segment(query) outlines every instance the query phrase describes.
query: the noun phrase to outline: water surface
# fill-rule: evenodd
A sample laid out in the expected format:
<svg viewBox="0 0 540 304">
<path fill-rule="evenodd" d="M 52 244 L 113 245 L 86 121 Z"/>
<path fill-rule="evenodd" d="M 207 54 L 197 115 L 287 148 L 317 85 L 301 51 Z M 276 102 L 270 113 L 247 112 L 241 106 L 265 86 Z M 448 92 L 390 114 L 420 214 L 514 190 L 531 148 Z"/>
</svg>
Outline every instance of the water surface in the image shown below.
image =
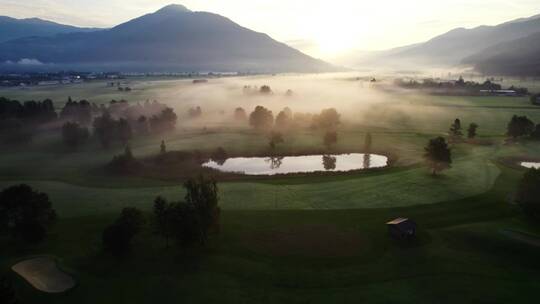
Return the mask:
<svg viewBox="0 0 540 304">
<path fill-rule="evenodd" d="M 523 167 L 528 168 L 540 169 L 540 162 L 521 162 L 521 164 L 519 164 Z"/>
<path fill-rule="evenodd" d="M 282 157 L 243 157 L 229 158 L 223 161 L 219 162 L 212 160 L 203 164 L 203 166 L 216 169 L 225 172 L 242 173 L 248 175 L 268 175 L 298 173 L 323 172 L 341 172 L 355 170 L 384 167 L 388 165 L 388 157 L 375 154 L 352 153 L 350 154 L 327 155 L 288 156 Z"/>
</svg>

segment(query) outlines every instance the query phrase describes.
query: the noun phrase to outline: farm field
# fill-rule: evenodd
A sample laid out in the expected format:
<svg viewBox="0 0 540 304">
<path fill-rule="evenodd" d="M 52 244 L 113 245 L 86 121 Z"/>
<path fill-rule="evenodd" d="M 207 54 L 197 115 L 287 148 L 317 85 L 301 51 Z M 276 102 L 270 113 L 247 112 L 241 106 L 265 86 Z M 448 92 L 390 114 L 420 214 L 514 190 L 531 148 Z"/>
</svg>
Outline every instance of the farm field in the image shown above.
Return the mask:
<svg viewBox="0 0 540 304">
<path fill-rule="evenodd" d="M 0 269 L 4 271 L 23 259 L 39 255 L 55 256 L 62 269 L 74 277 L 78 285 L 64 294 L 54 295 L 40 293 L 14 274 L 16 289 L 23 303 L 146 303 L 150 302 L 223 303 L 399 303 L 404 302 L 427 303 L 529 303 L 540 286 L 539 246 L 510 236 L 509 230 L 540 237 L 540 226 L 528 220 L 511 199 L 525 170 L 500 161 L 505 158 L 536 157 L 540 154 L 540 142 L 525 140 L 510 144 L 505 143 L 506 126 L 513 115 L 523 115 L 540 124 L 540 107 L 532 106 L 527 97 L 452 97 L 388 93 L 354 82 L 342 81 L 341 76 L 288 76 L 212 79 L 208 85 L 195 86 L 188 80 L 133 81 L 131 93 L 120 93 L 100 82 L 62 87 L 32 88 L 26 90 L 0 89 L 0 96 L 21 100 L 52 98 L 59 109 L 68 97 L 101 103 L 124 98 L 133 103 L 156 99 L 174 107 L 180 118 L 176 130 L 159 138 L 151 136 L 137 137 L 129 143 L 135 157 L 149 157 L 158 153 L 161 140 L 166 141 L 168 151 L 212 151 L 221 146 L 231 155 L 256 155 L 268 153 L 268 137 L 247 127 L 227 121 L 235 107 L 242 106 L 249 112 L 260 103 L 276 113 L 286 106 L 298 112 L 316 111 L 333 104 L 343 117 L 332 153 L 362 152 L 367 132 L 373 137 L 372 151 L 390 156 L 391 162 L 388 168 L 339 174 L 306 174 L 265 178 L 245 177 L 232 180 L 218 180 L 221 210 L 220 233 L 211 236 L 205 248 L 166 248 L 164 240 L 154 235 L 150 224 L 135 239 L 131 257 L 119 261 L 101 250 L 101 233 L 117 216 L 123 207 L 138 207 L 150 220 L 154 197 L 160 195 L 171 200 L 181 200 L 185 194 L 181 178 L 161 179 L 132 176 L 111 176 L 102 167 L 125 148 L 119 144 L 104 150 L 95 139 L 75 150 L 63 147 L 60 134 L 39 133 L 29 145 L 2 146 L 0 150 L 0 189 L 22 182 L 48 194 L 59 217 L 46 240 L 38 245 L 17 244 L 7 239 L 0 243 Z M 478 143 L 452 143 L 452 167 L 433 178 L 423 160 L 424 148 L 430 138 L 447 136 L 449 125 L 458 117 L 465 127 L 472 122 L 478 123 Z M 289 155 L 323 151 L 321 132 L 302 128 L 284 135 L 284 143 L 277 146 L 274 153 Z M 397 217 L 408 217 L 418 222 L 418 241 L 404 246 L 389 238 L 385 222 Z M 274 89 L 274 97 L 242 96 L 242 86 L 268 84 Z M 193 105 L 200 105 L 206 115 L 199 121 L 188 120 L 184 113 Z M 333 85 L 336 91 L 322 95 L 309 85 L 318 81 L 321 87 Z M 293 97 L 284 97 L 283 92 L 290 88 L 296 93 Z"/>
</svg>

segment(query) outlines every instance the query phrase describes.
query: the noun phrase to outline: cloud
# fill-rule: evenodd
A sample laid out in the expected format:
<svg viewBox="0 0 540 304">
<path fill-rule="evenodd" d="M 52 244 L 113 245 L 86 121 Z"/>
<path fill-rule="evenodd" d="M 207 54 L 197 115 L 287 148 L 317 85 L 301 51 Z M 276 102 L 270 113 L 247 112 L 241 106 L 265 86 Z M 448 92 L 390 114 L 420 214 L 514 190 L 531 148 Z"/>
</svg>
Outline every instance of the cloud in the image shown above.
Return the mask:
<svg viewBox="0 0 540 304">
<path fill-rule="evenodd" d="M 4 63 L 7 64 L 14 64 L 30 66 L 36 66 L 45 64 L 36 59 L 27 58 L 23 58 L 16 62 L 12 61 L 9 60 Z"/>
</svg>

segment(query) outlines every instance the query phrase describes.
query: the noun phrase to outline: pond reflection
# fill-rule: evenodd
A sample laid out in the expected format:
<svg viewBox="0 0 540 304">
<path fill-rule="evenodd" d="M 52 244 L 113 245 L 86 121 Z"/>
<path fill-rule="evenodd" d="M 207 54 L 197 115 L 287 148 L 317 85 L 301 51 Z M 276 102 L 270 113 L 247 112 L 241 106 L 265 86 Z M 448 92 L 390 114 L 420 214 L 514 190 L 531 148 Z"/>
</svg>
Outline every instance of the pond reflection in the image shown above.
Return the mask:
<svg viewBox="0 0 540 304">
<path fill-rule="evenodd" d="M 284 157 L 270 157 L 265 160 L 268 163 L 270 163 L 270 169 L 277 169 L 281 166 L 282 162 L 282 161 Z M 219 164 L 222 165 L 224 164 Z"/>
<path fill-rule="evenodd" d="M 335 170 L 337 161 L 336 157 L 334 157 L 330 155 L 323 155 L 323 163 L 324 169 L 328 171 L 333 170 Z"/>
<path fill-rule="evenodd" d="M 366 168 L 370 168 L 371 166 L 371 154 L 364 154 L 363 157 L 363 167 Z"/>
<path fill-rule="evenodd" d="M 221 164 L 215 161 L 208 161 L 201 166 L 215 169 L 226 172 L 242 173 L 248 175 L 267 175 L 297 173 L 322 172 L 326 171 L 333 172 L 339 172 L 372 168 L 379 168 L 387 166 L 388 160 L 386 156 L 374 154 L 350 153 L 352 154 L 328 155 L 287 156 L 275 157 L 243 157 L 229 158 Z"/>
</svg>

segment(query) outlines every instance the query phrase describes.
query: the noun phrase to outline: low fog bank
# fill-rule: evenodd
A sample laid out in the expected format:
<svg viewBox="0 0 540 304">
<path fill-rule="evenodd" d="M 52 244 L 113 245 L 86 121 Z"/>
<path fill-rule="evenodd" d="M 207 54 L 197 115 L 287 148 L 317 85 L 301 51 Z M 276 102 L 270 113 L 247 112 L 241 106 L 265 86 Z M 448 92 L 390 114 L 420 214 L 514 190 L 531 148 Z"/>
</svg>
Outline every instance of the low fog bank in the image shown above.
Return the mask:
<svg viewBox="0 0 540 304">
<path fill-rule="evenodd" d="M 174 109 L 179 116 L 179 125 L 184 128 L 194 127 L 198 128 L 218 126 L 230 123 L 234 120 L 234 110 L 238 107 L 244 108 L 248 116 L 259 105 L 271 110 L 275 118 L 286 106 L 294 113 L 319 114 L 323 109 L 334 108 L 341 114 L 342 126 L 357 125 L 393 129 L 414 129 L 439 128 L 437 119 L 441 119 L 440 127 L 442 131 L 448 124 L 447 119 L 462 112 L 459 108 L 447 107 L 446 102 L 434 101 L 433 97 L 420 92 L 402 89 L 394 85 L 395 78 L 400 78 L 400 74 L 388 74 L 375 77 L 366 73 L 339 73 L 330 74 L 258 76 L 208 79 L 208 82 L 195 84 L 191 80 L 159 81 L 151 84 L 145 89 L 151 91 L 151 98 L 166 104 Z M 472 105 L 467 98 L 453 97 L 451 102 L 463 106 Z M 200 107 L 202 114 L 195 119 L 189 117 L 189 111 Z M 269 86 L 272 92 L 265 94 L 260 92 L 261 86 Z M 412 74 L 419 78 L 423 75 Z"/>
</svg>

